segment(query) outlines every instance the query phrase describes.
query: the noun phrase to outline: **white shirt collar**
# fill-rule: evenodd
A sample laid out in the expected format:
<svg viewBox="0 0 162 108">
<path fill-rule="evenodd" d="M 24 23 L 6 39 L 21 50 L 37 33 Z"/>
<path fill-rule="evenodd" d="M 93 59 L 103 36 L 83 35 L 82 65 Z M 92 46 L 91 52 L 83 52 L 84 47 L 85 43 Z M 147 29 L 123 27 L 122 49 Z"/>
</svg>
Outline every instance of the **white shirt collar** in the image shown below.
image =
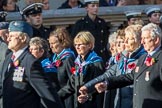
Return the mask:
<svg viewBox="0 0 162 108">
<path fill-rule="evenodd" d="M 16 52 L 13 53 L 13 54 L 15 57 L 14 61 L 17 60 L 20 55 L 25 51 L 28 46 L 25 46 L 25 47 L 21 49 Z"/>
</svg>

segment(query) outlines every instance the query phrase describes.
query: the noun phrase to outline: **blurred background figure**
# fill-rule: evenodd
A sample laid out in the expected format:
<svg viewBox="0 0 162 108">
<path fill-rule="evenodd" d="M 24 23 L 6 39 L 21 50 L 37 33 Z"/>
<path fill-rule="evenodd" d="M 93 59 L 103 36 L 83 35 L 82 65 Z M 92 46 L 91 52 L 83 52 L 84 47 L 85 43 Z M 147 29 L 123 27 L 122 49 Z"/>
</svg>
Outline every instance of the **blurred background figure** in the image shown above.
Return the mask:
<svg viewBox="0 0 162 108">
<path fill-rule="evenodd" d="M 85 4 L 85 9 L 87 13 L 87 15 L 77 21 L 76 22 L 74 26 L 73 27 L 72 33 L 71 34 L 73 38 L 81 31 L 88 31 L 94 36 L 95 40 L 95 45 L 94 50 L 99 56 L 103 58 L 104 63 L 106 63 L 107 59 L 110 57 L 109 53 L 107 49 L 108 38 L 109 34 L 109 30 L 108 23 L 106 23 L 104 19 L 101 18 L 97 15 L 99 10 L 99 0 L 84 0 Z"/>
<path fill-rule="evenodd" d="M 155 4 L 162 4 L 162 0 L 155 0 Z"/>
<path fill-rule="evenodd" d="M 7 43 L 8 33 L 9 35 L 8 30 L 9 23 L 7 22 L 0 22 L 0 48 L 1 52 L 0 57 L 0 73 L 2 70 L 2 66 L 4 61 L 7 54 L 8 46 L 7 45 L 8 41 Z M 1 99 L 2 93 L 0 93 L 0 99 Z M 1 108 L 1 101 L 0 102 L 0 108 Z M 0 77 L 1 79 L 1 74 Z"/>
<path fill-rule="evenodd" d="M 7 22 L 0 22 L 0 39 L 2 39 L 7 45 L 8 43 L 7 39 L 8 37 L 8 33 L 9 35 L 8 29 L 9 23 Z"/>
<path fill-rule="evenodd" d="M 50 9 L 49 0 L 42 0 L 43 6 L 43 10 L 49 10 Z"/>
<path fill-rule="evenodd" d="M 42 0 L 25 0 L 25 4 L 28 5 L 32 4 L 33 3 L 42 3 Z"/>
<path fill-rule="evenodd" d="M 99 5 L 100 7 L 109 6 L 116 6 L 117 2 L 117 0 L 99 0 Z"/>
<path fill-rule="evenodd" d="M 148 17 L 149 23 L 151 22 L 152 23 L 157 24 L 155 25 L 160 25 L 160 20 L 161 12 L 162 12 L 160 8 L 161 7 L 150 7 L 146 9 L 145 8 L 145 12 Z"/>
<path fill-rule="evenodd" d="M 8 29 L 9 23 L 7 22 L 0 22 L 0 52 L 1 50 L 0 59 L 0 74 L 1 74 L 2 74 L 2 69 L 4 61 L 6 57 L 6 55 L 8 54 L 7 50 L 8 52 L 8 47 L 6 42 L 4 41 L 8 41 L 5 39 L 7 39 L 9 32 L 8 34 Z M 2 84 L 1 80 L 0 81 L 0 108 L 4 108 L 2 106 L 2 91 L 1 93 L 2 89 L 1 84 Z M 2 79 L 1 75 L 0 75 L 0 79 L 1 79 Z"/>
<path fill-rule="evenodd" d="M 116 47 L 117 53 L 122 53 L 125 49 L 125 29 L 119 29 L 117 30 L 116 43 Z"/>
<path fill-rule="evenodd" d="M 7 12 L 3 11 L 0 11 L 0 22 L 4 22 L 6 20 Z"/>
<path fill-rule="evenodd" d="M 43 26 L 43 21 L 42 12 L 43 4 L 41 3 L 33 3 L 29 5 L 24 8 L 21 12 L 22 14 L 25 18 L 28 23 L 30 23 L 31 27 L 32 25 L 33 31 L 33 37 L 38 36 L 46 40 L 48 39 L 49 35 L 51 30 L 50 29 Z"/>
<path fill-rule="evenodd" d="M 118 2 L 116 6 L 124 6 L 133 5 L 137 5 L 144 4 L 144 1 L 142 0 L 118 0 Z"/>
<path fill-rule="evenodd" d="M 25 4 L 27 5 L 32 4 L 34 0 L 25 0 Z"/>
<path fill-rule="evenodd" d="M 136 21 L 141 20 L 143 19 L 141 19 L 142 15 L 141 17 L 141 12 L 136 12 L 138 11 L 134 12 L 136 11 L 129 11 L 125 13 L 125 14 L 127 18 L 128 27 L 130 25 L 134 25 Z"/>
<path fill-rule="evenodd" d="M 12 12 L 18 12 L 19 10 L 19 8 L 16 3 L 17 3 L 17 0 L 3 0 L 1 1 L 2 9 L 3 11 Z"/>
<path fill-rule="evenodd" d="M 116 53 L 117 55 L 116 41 L 117 41 L 116 36 L 117 38 L 117 33 L 115 32 L 113 33 L 109 36 L 108 43 L 108 49 L 110 50 L 111 54 L 111 56 L 106 65 L 106 69 L 115 64 L 116 63 L 115 58 Z"/>
<path fill-rule="evenodd" d="M 82 2 L 79 0 L 67 0 L 63 3 L 62 3 L 60 7 L 58 7 L 58 9 L 62 9 L 73 8 L 82 8 L 83 6 Z"/>
</svg>

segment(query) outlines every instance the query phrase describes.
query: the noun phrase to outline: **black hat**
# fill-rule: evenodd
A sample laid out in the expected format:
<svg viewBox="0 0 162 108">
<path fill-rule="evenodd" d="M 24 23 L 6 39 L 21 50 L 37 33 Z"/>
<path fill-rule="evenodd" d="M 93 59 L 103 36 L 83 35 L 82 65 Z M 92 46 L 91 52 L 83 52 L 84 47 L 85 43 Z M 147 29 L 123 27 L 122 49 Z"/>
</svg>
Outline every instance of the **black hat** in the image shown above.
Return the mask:
<svg viewBox="0 0 162 108">
<path fill-rule="evenodd" d="M 26 6 L 21 12 L 21 14 L 28 16 L 28 15 L 35 14 L 42 13 L 42 9 L 43 5 L 42 3 L 33 3 L 33 4 Z"/>
<path fill-rule="evenodd" d="M 0 22 L 1 22 L 5 21 L 6 15 L 7 17 L 7 12 L 3 11 L 0 11 Z"/>
<path fill-rule="evenodd" d="M 125 12 L 125 14 L 128 20 L 130 20 L 132 18 L 136 18 L 141 17 L 141 12 L 133 11 L 129 11 Z"/>
</svg>

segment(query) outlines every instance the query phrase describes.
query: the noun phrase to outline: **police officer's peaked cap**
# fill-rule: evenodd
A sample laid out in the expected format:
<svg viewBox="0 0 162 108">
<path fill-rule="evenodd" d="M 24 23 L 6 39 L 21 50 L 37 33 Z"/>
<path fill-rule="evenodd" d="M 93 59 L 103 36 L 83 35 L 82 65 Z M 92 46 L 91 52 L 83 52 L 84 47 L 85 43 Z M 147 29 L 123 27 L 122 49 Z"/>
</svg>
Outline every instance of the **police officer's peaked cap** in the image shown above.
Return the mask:
<svg viewBox="0 0 162 108">
<path fill-rule="evenodd" d="M 0 30 L 7 29 L 8 29 L 9 25 L 9 23 L 7 22 L 0 22 Z"/>
<path fill-rule="evenodd" d="M 42 9 L 43 5 L 42 3 L 35 3 L 31 4 L 25 7 L 21 12 L 21 14 L 28 16 L 28 15 L 35 14 L 42 13 Z"/>
<path fill-rule="evenodd" d="M 99 0 L 85 0 L 83 1 L 87 4 L 95 3 L 99 3 Z"/>
<path fill-rule="evenodd" d="M 6 15 L 7 17 L 7 12 L 3 11 L 0 11 L 0 22 L 1 22 L 5 21 Z"/>
<path fill-rule="evenodd" d="M 142 13 L 138 11 L 139 12 L 135 11 L 129 11 L 125 12 L 125 14 L 128 20 L 132 18 L 142 17 L 141 16 Z"/>
<path fill-rule="evenodd" d="M 148 7 L 150 8 L 146 8 L 145 13 L 148 15 L 146 16 L 151 16 L 153 12 L 154 13 L 161 13 L 161 11 L 160 7 Z"/>
<path fill-rule="evenodd" d="M 30 24 L 24 21 L 13 21 L 11 22 L 10 22 L 8 30 L 10 31 L 8 32 L 15 32 L 13 31 L 17 32 L 20 32 L 27 33 L 30 38 L 33 36 L 33 30 Z"/>
</svg>

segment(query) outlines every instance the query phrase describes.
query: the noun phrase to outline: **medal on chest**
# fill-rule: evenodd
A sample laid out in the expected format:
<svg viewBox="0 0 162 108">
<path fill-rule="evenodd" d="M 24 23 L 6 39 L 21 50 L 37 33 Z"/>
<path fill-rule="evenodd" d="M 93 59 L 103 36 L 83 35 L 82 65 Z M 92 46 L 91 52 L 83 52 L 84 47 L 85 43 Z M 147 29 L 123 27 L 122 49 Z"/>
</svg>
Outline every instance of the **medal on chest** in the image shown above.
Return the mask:
<svg viewBox="0 0 162 108">
<path fill-rule="evenodd" d="M 145 81 L 149 81 L 150 77 L 149 79 L 150 75 L 150 72 L 148 70 L 145 75 Z"/>
<path fill-rule="evenodd" d="M 24 67 L 17 67 L 14 71 L 13 77 L 13 81 L 15 81 L 22 82 L 23 80 L 24 71 Z"/>
</svg>

